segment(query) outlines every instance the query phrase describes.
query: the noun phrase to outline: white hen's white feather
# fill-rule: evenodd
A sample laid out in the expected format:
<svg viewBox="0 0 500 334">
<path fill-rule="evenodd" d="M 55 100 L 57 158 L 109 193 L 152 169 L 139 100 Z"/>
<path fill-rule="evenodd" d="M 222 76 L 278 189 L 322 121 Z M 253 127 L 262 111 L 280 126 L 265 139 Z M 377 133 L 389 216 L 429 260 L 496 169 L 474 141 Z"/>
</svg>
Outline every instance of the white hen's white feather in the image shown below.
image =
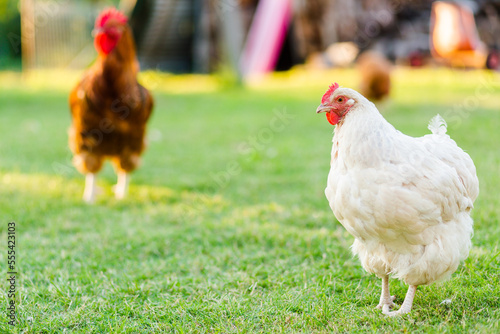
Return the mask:
<svg viewBox="0 0 500 334">
<path fill-rule="evenodd" d="M 429 123 L 428 128 L 432 133 L 433 134 L 444 135 L 447 131 L 447 124 L 445 120 L 438 114 L 437 115 L 433 117 Z"/>
<path fill-rule="evenodd" d="M 375 106 L 358 93 L 346 88 L 338 88 L 334 96 L 343 94 L 355 100 L 355 104 L 336 127 L 333 140 L 331 167 L 325 192 L 335 216 L 355 239 L 352 249 L 359 257 L 364 269 L 381 277 L 390 274 L 412 285 L 428 284 L 448 278 L 457 268 L 460 262 L 468 256 L 473 232 L 473 222 L 469 214 L 480 189 L 473 161 L 446 133 L 446 123 L 438 114 L 429 124 L 432 134 L 417 138 L 407 136 L 398 131 L 382 117 Z"/>
</svg>

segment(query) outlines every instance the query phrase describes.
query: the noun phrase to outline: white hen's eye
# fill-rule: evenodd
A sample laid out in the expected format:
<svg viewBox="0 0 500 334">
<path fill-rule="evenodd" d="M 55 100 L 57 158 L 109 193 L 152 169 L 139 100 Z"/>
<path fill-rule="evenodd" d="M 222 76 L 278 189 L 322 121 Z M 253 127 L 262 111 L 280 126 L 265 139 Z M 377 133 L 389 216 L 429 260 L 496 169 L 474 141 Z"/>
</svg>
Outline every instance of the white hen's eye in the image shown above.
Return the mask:
<svg viewBox="0 0 500 334">
<path fill-rule="evenodd" d="M 342 97 L 338 97 L 336 101 L 339 103 L 340 103 L 344 102 L 344 98 Z"/>
</svg>

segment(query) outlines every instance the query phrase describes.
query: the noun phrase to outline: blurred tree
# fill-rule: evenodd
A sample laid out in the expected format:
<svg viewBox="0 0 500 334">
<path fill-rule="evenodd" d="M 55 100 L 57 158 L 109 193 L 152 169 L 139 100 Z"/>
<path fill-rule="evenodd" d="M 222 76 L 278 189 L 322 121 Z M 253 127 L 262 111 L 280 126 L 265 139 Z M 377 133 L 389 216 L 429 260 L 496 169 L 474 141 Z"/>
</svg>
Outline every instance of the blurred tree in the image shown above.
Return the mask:
<svg viewBox="0 0 500 334">
<path fill-rule="evenodd" d="M 0 0 L 0 68 L 15 68 L 20 69 L 21 63 L 21 41 L 20 16 L 18 7 L 19 1 L 7 0 Z"/>
<path fill-rule="evenodd" d="M 4 23 L 18 12 L 18 5 L 19 1 L 5 0 L 0 0 L 0 22 Z"/>
</svg>

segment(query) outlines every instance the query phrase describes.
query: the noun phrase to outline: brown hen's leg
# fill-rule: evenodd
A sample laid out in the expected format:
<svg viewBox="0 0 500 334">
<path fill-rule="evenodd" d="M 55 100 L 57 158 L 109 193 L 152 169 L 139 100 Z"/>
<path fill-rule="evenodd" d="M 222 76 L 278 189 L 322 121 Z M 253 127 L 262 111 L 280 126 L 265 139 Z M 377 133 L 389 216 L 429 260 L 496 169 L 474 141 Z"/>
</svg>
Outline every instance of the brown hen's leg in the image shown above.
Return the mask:
<svg viewBox="0 0 500 334">
<path fill-rule="evenodd" d="M 128 172 L 122 171 L 121 170 L 117 172 L 118 178 L 117 183 L 114 189 L 115 193 L 115 197 L 118 199 L 122 199 L 126 196 L 128 188 L 129 176 Z"/>
<path fill-rule="evenodd" d="M 83 196 L 83 200 L 88 203 L 93 203 L 95 199 L 96 186 L 95 183 L 95 174 L 93 173 L 87 173 L 86 176 L 85 183 L 85 187 Z"/>
<path fill-rule="evenodd" d="M 383 311 L 384 314 L 390 316 L 395 316 L 405 314 L 410 312 L 412 308 L 413 300 L 417 289 L 417 285 L 410 285 L 404 301 L 402 305 L 398 311 L 389 312 L 384 310 Z"/>
<path fill-rule="evenodd" d="M 381 294 L 380 301 L 376 308 L 378 309 L 382 309 L 384 313 L 389 312 L 389 310 L 393 308 L 395 304 L 394 303 L 395 296 L 391 296 L 389 290 L 389 279 L 388 275 L 387 275 L 382 278 L 382 290 Z"/>
</svg>

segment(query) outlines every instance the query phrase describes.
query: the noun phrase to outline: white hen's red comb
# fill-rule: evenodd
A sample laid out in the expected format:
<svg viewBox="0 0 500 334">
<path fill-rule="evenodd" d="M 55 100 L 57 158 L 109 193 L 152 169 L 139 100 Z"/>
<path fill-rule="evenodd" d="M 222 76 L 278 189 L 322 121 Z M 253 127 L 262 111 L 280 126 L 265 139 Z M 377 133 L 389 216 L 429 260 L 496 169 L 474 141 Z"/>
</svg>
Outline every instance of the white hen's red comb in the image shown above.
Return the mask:
<svg viewBox="0 0 500 334">
<path fill-rule="evenodd" d="M 339 88 L 339 84 L 337 83 L 333 83 L 335 84 L 331 84 L 326 92 L 323 96 L 321 102 L 322 104 L 326 103 L 329 99 L 330 97 L 337 88 Z"/>
</svg>

